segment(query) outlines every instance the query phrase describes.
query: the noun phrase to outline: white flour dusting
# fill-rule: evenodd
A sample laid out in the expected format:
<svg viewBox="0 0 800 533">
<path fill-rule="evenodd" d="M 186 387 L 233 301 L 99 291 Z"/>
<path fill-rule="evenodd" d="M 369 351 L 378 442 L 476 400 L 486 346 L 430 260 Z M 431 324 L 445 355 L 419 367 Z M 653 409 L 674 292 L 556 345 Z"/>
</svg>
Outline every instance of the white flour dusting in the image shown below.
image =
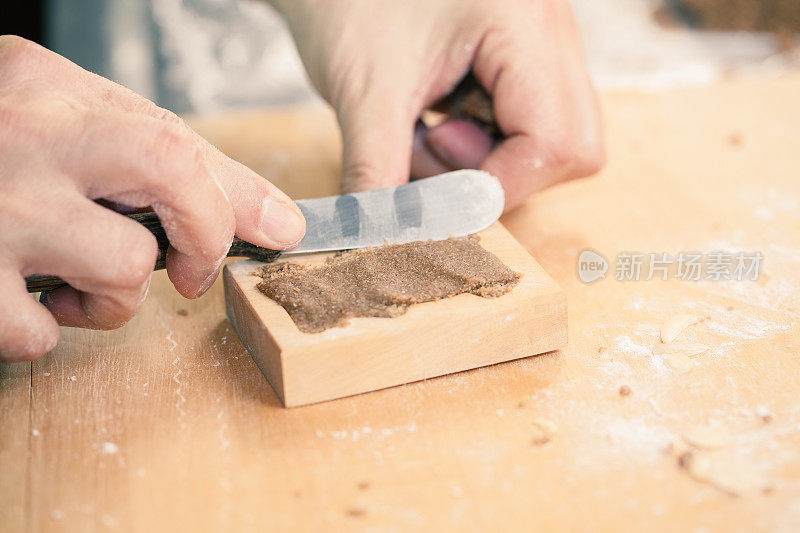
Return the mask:
<svg viewBox="0 0 800 533">
<path fill-rule="evenodd" d="M 632 340 L 630 336 L 626 335 L 619 335 L 613 339 L 615 343 L 610 349 L 612 351 L 622 353 L 628 355 L 633 355 L 645 357 L 652 355 L 652 350 L 649 346 L 642 344 L 638 344 Z"/>
<path fill-rule="evenodd" d="M 606 424 L 603 432 L 617 452 L 621 454 L 632 453 L 645 454 L 648 456 L 639 458 L 654 460 L 662 456 L 663 452 L 674 439 L 671 433 L 666 427 L 649 424 L 640 419 L 628 419 L 618 418 Z"/>
<path fill-rule="evenodd" d="M 107 455 L 112 455 L 118 453 L 119 449 L 118 445 L 112 442 L 103 442 L 100 447 L 101 453 Z"/>
</svg>

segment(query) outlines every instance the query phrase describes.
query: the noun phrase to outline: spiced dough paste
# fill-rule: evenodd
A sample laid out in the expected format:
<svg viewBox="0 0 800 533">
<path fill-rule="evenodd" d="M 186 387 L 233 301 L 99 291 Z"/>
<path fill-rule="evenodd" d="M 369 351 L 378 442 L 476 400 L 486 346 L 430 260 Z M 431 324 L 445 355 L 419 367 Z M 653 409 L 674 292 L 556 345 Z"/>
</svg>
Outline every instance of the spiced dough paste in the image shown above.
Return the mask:
<svg viewBox="0 0 800 533">
<path fill-rule="evenodd" d="M 470 293 L 485 297 L 498 297 L 511 290 L 521 276 L 507 267 L 495 256 L 480 245 L 476 236 L 438 241 L 424 241 L 356 250 L 339 253 L 318 266 L 307 266 L 288 263 L 270 264 L 260 268 L 257 273 L 262 279 L 257 288 L 285 308 L 300 330 L 307 333 L 321 332 L 332 327 L 345 325 L 349 317 L 394 317 L 404 314 L 410 305 L 451 297 L 463 293 Z"/>
</svg>

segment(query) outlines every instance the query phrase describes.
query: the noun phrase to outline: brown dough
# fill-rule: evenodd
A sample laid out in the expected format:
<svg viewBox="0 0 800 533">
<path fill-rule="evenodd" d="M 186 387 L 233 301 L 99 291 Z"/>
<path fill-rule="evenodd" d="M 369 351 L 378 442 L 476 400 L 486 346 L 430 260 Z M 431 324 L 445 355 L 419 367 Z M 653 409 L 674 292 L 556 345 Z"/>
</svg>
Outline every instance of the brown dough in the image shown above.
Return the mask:
<svg viewBox="0 0 800 533">
<path fill-rule="evenodd" d="M 265 265 L 257 273 L 263 280 L 257 288 L 284 307 L 301 331 L 309 333 L 320 332 L 332 327 L 345 325 L 350 317 L 394 317 L 404 314 L 409 306 L 418 303 L 433 301 L 469 292 L 484 297 L 502 296 L 518 282 L 521 275 L 511 270 L 478 243 L 478 238 L 474 236 L 440 241 L 428 241 L 361 249 L 337 254 L 318 267 L 285 263 Z"/>
</svg>

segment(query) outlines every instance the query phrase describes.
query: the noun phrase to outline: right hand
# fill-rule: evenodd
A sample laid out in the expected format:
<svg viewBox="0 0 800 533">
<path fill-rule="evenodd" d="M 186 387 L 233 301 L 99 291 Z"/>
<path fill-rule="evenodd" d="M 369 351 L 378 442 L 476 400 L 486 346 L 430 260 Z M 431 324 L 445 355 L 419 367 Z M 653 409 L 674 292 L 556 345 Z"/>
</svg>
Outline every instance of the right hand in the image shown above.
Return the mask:
<svg viewBox="0 0 800 533">
<path fill-rule="evenodd" d="M 527 197 L 557 183 L 597 173 L 604 161 L 603 135 L 597 99 L 583 59 L 578 32 L 568 0 L 270 0 L 287 18 L 310 79 L 336 110 L 343 139 L 343 190 L 350 192 L 399 185 L 411 177 L 420 178 L 462 168 L 480 168 L 497 177 L 506 192 L 506 211 L 522 203 Z M 470 71 L 493 99 L 493 115 L 504 139 L 498 143 L 470 120 L 449 119 L 429 129 L 418 121 L 424 110 L 437 103 Z"/>
<path fill-rule="evenodd" d="M 102 329 L 120 327 L 136 313 L 146 294 L 157 251 L 155 239 L 143 226 L 93 201 L 100 199 L 134 208 L 151 208 L 158 214 L 171 243 L 167 256 L 167 273 L 179 292 L 190 299 L 202 295 L 216 279 L 234 234 L 253 244 L 274 249 L 286 249 L 302 239 L 306 224 L 299 209 L 285 194 L 251 170 L 225 156 L 189 128 L 180 118 L 125 88 L 86 71 L 62 57 L 22 38 L 0 35 L 0 361 L 35 360 L 55 346 L 59 337 L 58 325 Z M 26 291 L 24 277 L 33 273 L 57 275 L 71 285 L 45 293 L 37 304 Z"/>
</svg>

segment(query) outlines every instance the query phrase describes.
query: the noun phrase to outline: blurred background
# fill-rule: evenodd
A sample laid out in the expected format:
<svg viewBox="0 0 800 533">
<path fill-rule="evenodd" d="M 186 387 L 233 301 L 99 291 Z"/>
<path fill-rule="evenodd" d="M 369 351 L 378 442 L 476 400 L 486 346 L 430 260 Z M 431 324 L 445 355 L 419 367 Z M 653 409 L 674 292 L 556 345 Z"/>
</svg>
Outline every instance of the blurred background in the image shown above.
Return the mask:
<svg viewBox="0 0 800 533">
<path fill-rule="evenodd" d="M 178 113 L 207 113 L 242 108 L 296 104 L 315 100 L 285 24 L 265 2 L 257 0 L 31 0 L 0 6 L 0 31 L 25 36 L 73 60 L 80 65 L 124 85 Z M 710 83 L 727 77 L 774 75 L 800 65 L 797 35 L 800 30 L 800 0 L 571 0 L 582 32 L 588 62 L 596 84 L 602 89 L 657 90 L 676 86 Z"/>
</svg>

